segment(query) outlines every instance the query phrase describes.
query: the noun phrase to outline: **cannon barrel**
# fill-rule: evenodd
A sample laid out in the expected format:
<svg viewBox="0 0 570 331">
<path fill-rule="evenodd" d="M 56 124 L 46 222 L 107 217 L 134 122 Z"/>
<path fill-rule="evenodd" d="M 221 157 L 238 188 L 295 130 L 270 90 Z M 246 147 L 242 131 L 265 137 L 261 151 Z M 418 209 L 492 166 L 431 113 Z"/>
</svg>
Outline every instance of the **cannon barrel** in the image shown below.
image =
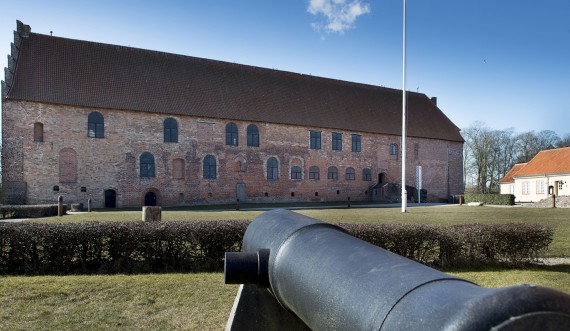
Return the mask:
<svg viewBox="0 0 570 331">
<path fill-rule="evenodd" d="M 306 326 L 315 330 L 529 330 L 535 329 L 548 330 L 570 329 L 570 295 L 549 288 L 527 285 L 502 288 L 484 288 L 463 279 L 446 274 L 353 237 L 337 226 L 322 222 L 287 210 L 273 210 L 260 215 L 249 225 L 244 236 L 242 253 L 226 253 L 225 268 L 225 283 L 256 284 L 262 291 L 269 292 L 284 308 L 301 319 Z"/>
</svg>

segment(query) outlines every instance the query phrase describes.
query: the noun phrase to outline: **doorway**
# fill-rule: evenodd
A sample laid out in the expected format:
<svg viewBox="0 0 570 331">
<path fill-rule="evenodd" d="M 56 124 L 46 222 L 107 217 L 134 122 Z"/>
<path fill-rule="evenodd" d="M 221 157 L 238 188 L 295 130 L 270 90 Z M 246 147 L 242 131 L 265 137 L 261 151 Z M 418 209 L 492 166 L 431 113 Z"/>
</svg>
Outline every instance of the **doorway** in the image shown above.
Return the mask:
<svg viewBox="0 0 570 331">
<path fill-rule="evenodd" d="M 104 191 L 105 202 L 104 207 L 107 208 L 116 208 L 116 191 L 111 189 L 109 189 Z"/>
<path fill-rule="evenodd" d="M 156 206 L 157 204 L 157 198 L 155 193 L 153 192 L 148 192 L 145 194 L 144 201 L 144 206 Z"/>
<path fill-rule="evenodd" d="M 244 183 L 238 183 L 236 187 L 236 198 L 240 201 L 245 201 L 246 199 L 246 184 Z"/>
</svg>

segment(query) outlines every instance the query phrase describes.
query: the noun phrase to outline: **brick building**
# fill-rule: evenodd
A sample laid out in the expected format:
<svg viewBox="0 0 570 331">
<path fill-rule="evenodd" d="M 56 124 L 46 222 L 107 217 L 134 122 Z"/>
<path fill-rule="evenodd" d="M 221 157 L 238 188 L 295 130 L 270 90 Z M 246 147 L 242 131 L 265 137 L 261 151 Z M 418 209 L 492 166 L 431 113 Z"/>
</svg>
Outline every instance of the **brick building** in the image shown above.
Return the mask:
<svg viewBox="0 0 570 331">
<path fill-rule="evenodd" d="M 326 201 L 383 199 L 398 198 L 401 178 L 401 91 L 387 88 L 173 54 L 50 36 L 32 33 L 30 27 L 19 22 L 2 86 L 2 177 L 4 201 L 8 203 L 53 203 L 60 194 L 66 202 L 86 202 L 90 197 L 95 207 L 123 207 L 157 203 L 165 206 L 235 202 L 236 198 L 244 202 Z M 458 129 L 426 95 L 408 92 L 407 185 L 415 186 L 415 166 L 422 165 L 423 185 L 432 201 L 463 193 L 462 138 Z"/>
</svg>

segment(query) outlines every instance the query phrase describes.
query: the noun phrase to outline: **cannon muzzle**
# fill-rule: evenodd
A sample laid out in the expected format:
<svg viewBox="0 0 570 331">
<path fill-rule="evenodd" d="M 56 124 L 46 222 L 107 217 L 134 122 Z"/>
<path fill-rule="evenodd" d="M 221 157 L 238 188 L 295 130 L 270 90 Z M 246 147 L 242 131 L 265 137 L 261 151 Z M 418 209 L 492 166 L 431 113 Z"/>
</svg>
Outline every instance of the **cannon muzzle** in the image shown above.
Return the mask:
<svg viewBox="0 0 570 331">
<path fill-rule="evenodd" d="M 303 328 L 318 330 L 533 330 L 570 330 L 570 295 L 549 288 L 527 285 L 502 288 L 483 288 L 466 280 L 443 273 L 353 237 L 337 226 L 322 222 L 287 210 L 273 210 L 260 215 L 247 228 L 243 242 L 243 253 L 226 253 L 225 268 L 225 283 L 243 283 L 226 330 L 257 330 Z"/>
</svg>

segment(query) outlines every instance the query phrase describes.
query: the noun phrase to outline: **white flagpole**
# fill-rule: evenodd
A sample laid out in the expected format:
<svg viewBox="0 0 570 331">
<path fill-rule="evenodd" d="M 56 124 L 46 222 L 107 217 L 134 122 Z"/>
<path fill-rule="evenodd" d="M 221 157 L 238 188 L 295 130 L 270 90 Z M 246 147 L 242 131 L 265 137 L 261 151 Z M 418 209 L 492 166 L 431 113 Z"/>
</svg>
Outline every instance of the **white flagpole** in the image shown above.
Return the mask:
<svg viewBox="0 0 570 331">
<path fill-rule="evenodd" d="M 403 69 L 402 110 L 402 137 L 401 148 L 402 176 L 402 182 L 401 186 L 402 190 L 402 195 L 401 199 L 402 203 L 402 212 L 405 213 L 407 205 L 406 177 L 406 122 L 406 0 L 403 0 Z"/>
</svg>

